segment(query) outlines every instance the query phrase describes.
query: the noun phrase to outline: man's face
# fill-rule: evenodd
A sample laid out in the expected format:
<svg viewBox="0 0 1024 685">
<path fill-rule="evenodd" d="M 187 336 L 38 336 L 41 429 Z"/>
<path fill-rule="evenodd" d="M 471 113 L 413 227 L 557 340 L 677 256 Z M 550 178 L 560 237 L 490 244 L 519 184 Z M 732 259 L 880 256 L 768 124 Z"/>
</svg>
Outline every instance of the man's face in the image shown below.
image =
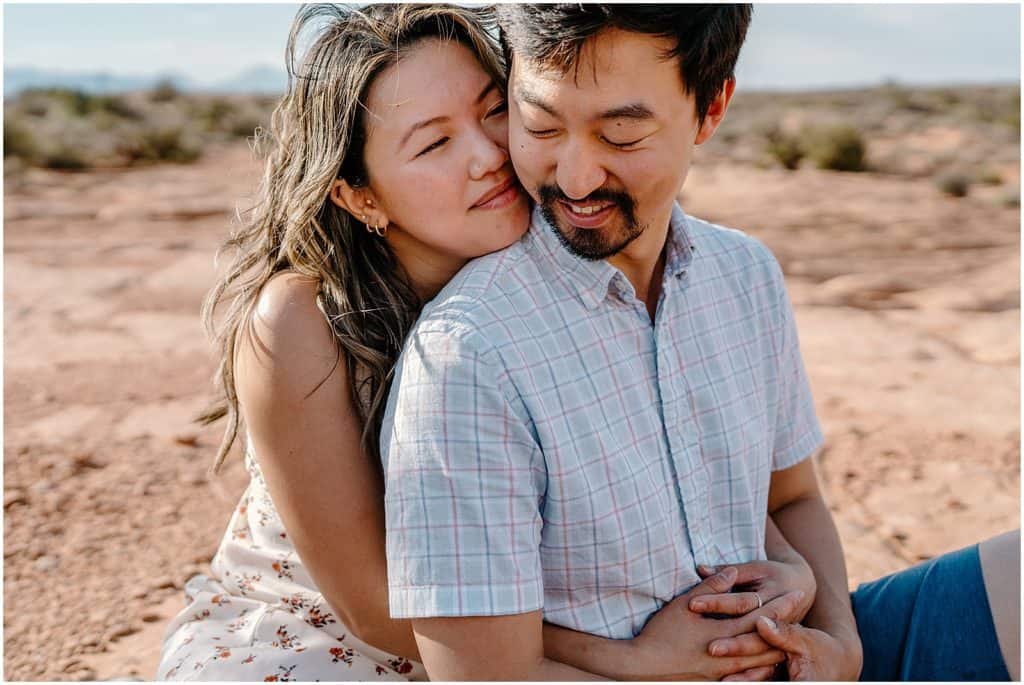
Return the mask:
<svg viewBox="0 0 1024 685">
<path fill-rule="evenodd" d="M 575 68 L 564 75 L 524 59 L 514 58 L 510 79 L 510 154 L 522 184 L 537 202 L 567 248 L 582 258 L 601 259 L 614 255 L 642 235 L 647 226 L 668 223 L 672 205 L 685 180 L 695 144 L 711 136 L 709 131 L 699 131 L 694 96 L 684 92 L 677 58 L 662 57 L 674 47 L 670 40 L 610 28 L 586 43 Z"/>
</svg>

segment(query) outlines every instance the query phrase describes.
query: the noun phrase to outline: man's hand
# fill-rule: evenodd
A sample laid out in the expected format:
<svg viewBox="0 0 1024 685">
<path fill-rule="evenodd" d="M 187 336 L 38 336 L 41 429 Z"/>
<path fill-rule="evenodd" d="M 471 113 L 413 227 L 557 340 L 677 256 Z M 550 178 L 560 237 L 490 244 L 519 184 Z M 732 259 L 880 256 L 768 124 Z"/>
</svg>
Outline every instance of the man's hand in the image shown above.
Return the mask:
<svg viewBox="0 0 1024 685">
<path fill-rule="evenodd" d="M 724 594 L 703 595 L 690 602 L 690 609 L 698 613 L 737 616 L 746 614 L 787 593 L 799 590 L 804 593 L 793 622 L 800 622 L 811 608 L 817 589 L 813 571 L 803 558 L 797 555 L 790 561 L 757 561 L 734 565 L 738 572 L 737 579 L 730 593 Z M 716 569 L 698 565 L 698 573 L 703 579 L 715 573 Z"/>
<path fill-rule="evenodd" d="M 858 681 L 862 664 L 860 650 L 850 648 L 837 639 L 822 631 L 791 623 L 779 622 L 763 617 L 757 621 L 757 632 L 767 643 L 786 652 L 786 663 L 790 681 Z M 753 673 L 747 672 L 725 677 L 726 681 L 750 680 Z M 756 669 L 759 675 L 762 669 Z"/>
<path fill-rule="evenodd" d="M 783 652 L 770 646 L 756 634 L 756 620 L 762 616 L 781 621 L 793 621 L 803 600 L 799 592 L 790 593 L 766 603 L 764 607 L 741 617 L 722 620 L 711 619 L 689 609 L 689 604 L 695 597 L 712 596 L 729 592 L 738 576 L 736 567 L 726 567 L 666 605 L 648 621 L 643 630 L 632 642 L 636 650 L 635 669 L 628 677 L 645 680 L 657 679 L 674 680 L 718 680 L 729 675 L 761 668 L 771 670 L 786 658 Z M 744 651 L 733 656 L 725 657 L 710 654 L 708 643 L 725 638 L 733 638 L 745 634 L 757 642 L 756 646 L 749 639 L 743 643 Z"/>
</svg>

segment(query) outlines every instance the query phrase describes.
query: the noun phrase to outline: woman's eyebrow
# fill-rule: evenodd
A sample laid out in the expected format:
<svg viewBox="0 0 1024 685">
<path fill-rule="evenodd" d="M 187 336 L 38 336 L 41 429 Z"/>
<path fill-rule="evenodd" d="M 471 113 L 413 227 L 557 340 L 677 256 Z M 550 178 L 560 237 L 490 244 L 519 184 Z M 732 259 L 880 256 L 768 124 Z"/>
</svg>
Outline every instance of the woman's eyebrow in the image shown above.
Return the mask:
<svg viewBox="0 0 1024 685">
<path fill-rule="evenodd" d="M 448 121 L 451 118 L 447 116 L 438 116 L 417 123 L 412 125 L 402 138 L 398 147 L 402 148 L 416 131 L 431 125 Z M 476 99 L 474 104 L 479 104 L 493 90 L 497 88 L 497 84 L 491 79 L 485 86 Z"/>
<path fill-rule="evenodd" d="M 398 143 L 398 148 L 400 149 L 405 146 L 409 139 L 413 137 L 413 134 L 420 130 L 421 128 L 425 128 L 434 124 L 442 124 L 452 118 L 450 117 L 433 117 L 430 119 L 426 119 L 418 123 L 412 125 L 406 133 L 406 135 L 401 136 L 401 139 Z"/>
<path fill-rule="evenodd" d="M 399 144 L 399 148 L 403 148 L 410 138 L 416 131 L 434 124 L 441 123 L 448 121 L 451 118 L 447 116 L 438 116 L 417 123 L 411 126 L 409 130 L 403 136 Z"/>
<path fill-rule="evenodd" d="M 484 99 L 493 89 L 497 88 L 497 84 L 491 79 L 485 86 L 476 99 L 474 104 L 480 104 Z"/>
</svg>

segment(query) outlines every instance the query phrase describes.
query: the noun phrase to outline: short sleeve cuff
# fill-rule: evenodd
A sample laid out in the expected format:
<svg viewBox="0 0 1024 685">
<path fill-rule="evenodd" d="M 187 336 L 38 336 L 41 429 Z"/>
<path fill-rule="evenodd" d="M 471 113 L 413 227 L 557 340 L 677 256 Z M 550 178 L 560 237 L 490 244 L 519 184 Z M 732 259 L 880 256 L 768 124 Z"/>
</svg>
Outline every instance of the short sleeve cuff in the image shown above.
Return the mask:
<svg viewBox="0 0 1024 685">
<path fill-rule="evenodd" d="M 777 471 L 789 468 L 799 463 L 810 456 L 824 444 L 824 436 L 816 421 L 813 426 L 797 440 L 784 449 L 774 453 L 772 470 Z"/>
<path fill-rule="evenodd" d="M 517 583 L 483 585 L 443 586 L 391 586 L 389 591 L 390 615 L 395 619 L 442 617 L 511 615 L 532 612 L 543 608 L 543 593 L 541 580 L 536 579 Z"/>
</svg>

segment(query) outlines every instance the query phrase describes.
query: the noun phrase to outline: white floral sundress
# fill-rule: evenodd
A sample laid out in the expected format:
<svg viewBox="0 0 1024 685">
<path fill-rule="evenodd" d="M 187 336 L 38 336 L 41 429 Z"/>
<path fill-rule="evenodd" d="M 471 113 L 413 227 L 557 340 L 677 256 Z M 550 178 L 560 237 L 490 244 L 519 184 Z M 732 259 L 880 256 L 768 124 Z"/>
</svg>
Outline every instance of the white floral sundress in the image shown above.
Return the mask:
<svg viewBox="0 0 1024 685">
<path fill-rule="evenodd" d="M 244 459 L 251 478 L 211 564 L 211 577 L 196 575 L 185 583 L 186 608 L 171 621 L 164 636 L 156 679 L 214 681 L 312 681 L 427 680 L 422 664 L 389 654 L 362 642 L 344 626 L 316 588 L 293 547 L 267 491 L 265 481 L 249 449 Z"/>
</svg>

